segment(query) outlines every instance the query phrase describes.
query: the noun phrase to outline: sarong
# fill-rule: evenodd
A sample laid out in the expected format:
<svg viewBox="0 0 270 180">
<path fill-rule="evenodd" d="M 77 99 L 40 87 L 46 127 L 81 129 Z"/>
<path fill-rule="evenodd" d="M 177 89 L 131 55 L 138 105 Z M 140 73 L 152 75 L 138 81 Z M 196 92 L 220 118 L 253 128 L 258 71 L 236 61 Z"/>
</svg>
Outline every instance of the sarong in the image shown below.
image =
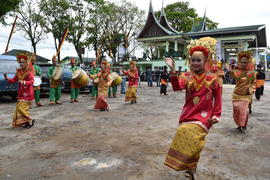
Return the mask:
<svg viewBox="0 0 270 180">
<path fill-rule="evenodd" d="M 246 101 L 236 100 L 238 101 L 233 101 L 233 115 L 235 123 L 240 127 L 245 127 L 247 126 L 248 118 L 248 111 L 249 103 L 250 102 Z"/>
<path fill-rule="evenodd" d="M 132 86 L 128 87 L 128 88 L 126 92 L 125 102 L 126 101 L 133 101 L 137 100 L 137 96 L 136 95 L 137 91 L 137 87 L 135 86 Z"/>
<path fill-rule="evenodd" d="M 207 133 L 203 128 L 196 124 L 183 124 L 178 127 L 177 132 L 166 156 L 166 159 L 164 164 L 172 168 L 177 171 L 190 170 L 195 169 L 199 160 L 200 156 L 200 154 L 205 144 L 205 137 Z"/>
<path fill-rule="evenodd" d="M 13 116 L 12 128 L 14 128 L 22 126 L 22 125 L 30 123 L 32 119 L 30 117 L 29 109 L 31 105 L 31 102 L 23 101 L 18 101 L 16 107 L 16 109 Z"/>
<path fill-rule="evenodd" d="M 96 99 L 96 103 L 94 109 L 104 109 L 108 108 L 108 105 L 107 101 L 104 96 L 98 96 L 97 101 Z"/>
</svg>

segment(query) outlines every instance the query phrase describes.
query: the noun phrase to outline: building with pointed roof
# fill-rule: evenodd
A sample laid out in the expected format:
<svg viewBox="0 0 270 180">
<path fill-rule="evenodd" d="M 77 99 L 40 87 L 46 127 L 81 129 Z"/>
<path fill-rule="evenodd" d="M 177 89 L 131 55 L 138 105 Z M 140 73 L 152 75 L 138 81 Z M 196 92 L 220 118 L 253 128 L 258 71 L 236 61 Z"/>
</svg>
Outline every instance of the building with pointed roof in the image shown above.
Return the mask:
<svg viewBox="0 0 270 180">
<path fill-rule="evenodd" d="M 182 60 L 182 56 L 184 53 L 184 49 L 185 42 L 188 38 L 181 33 L 172 28 L 168 21 L 163 7 L 158 21 L 156 17 L 152 5 L 152 1 L 150 1 L 149 10 L 145 25 L 140 33 L 137 38 L 138 42 L 142 42 L 144 46 L 144 59 L 149 59 L 157 61 L 164 59 L 162 58 L 172 56 L 176 58 L 176 60 Z M 178 65 L 181 66 L 186 66 L 184 61 Z M 161 63 L 157 63 L 162 66 L 166 64 Z M 154 67 L 151 68 L 154 69 Z"/>
<path fill-rule="evenodd" d="M 251 49 L 255 55 L 255 59 L 257 60 L 257 63 L 261 63 L 259 59 L 259 54 L 261 50 L 265 50 L 267 46 L 266 35 L 266 25 L 264 24 L 258 25 L 244 26 L 224 28 L 220 28 L 209 30 L 206 27 L 206 10 L 204 16 L 200 22 L 194 23 L 190 32 L 184 33 L 179 32 L 172 28 L 166 17 L 166 14 L 163 7 L 158 21 L 156 17 L 152 5 L 152 1 L 150 0 L 149 10 L 145 25 L 140 33 L 137 38 L 138 42 L 143 43 L 144 49 L 143 57 L 146 61 L 147 59 L 156 60 L 163 59 L 164 56 L 167 57 L 173 56 L 176 60 L 181 60 L 185 59 L 186 49 L 186 45 L 190 39 L 196 39 L 209 36 L 214 38 L 218 40 L 217 47 L 217 56 L 219 60 L 228 60 L 231 58 L 236 58 L 237 53 L 241 50 Z M 270 63 L 267 64 L 266 60 L 264 60 L 266 70 L 270 64 Z"/>
</svg>

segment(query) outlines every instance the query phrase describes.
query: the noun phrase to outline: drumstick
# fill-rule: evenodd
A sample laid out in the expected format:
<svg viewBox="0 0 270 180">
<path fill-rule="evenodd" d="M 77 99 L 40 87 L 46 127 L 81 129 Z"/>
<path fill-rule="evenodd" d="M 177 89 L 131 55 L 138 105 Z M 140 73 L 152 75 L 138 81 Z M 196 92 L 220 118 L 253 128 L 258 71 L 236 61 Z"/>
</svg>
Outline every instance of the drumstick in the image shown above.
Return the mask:
<svg viewBox="0 0 270 180">
<path fill-rule="evenodd" d="M 12 35 L 13 34 L 16 23 L 16 21 L 18 17 L 19 16 L 16 16 L 13 24 L 12 27 L 8 40 L 5 51 L 5 54 L 8 50 L 8 48 Z"/>
<path fill-rule="evenodd" d="M 68 35 L 69 30 L 70 29 L 66 28 L 63 35 L 60 43 L 55 56 L 57 57 L 60 52 L 61 48 L 63 44 L 63 43 Z"/>
</svg>

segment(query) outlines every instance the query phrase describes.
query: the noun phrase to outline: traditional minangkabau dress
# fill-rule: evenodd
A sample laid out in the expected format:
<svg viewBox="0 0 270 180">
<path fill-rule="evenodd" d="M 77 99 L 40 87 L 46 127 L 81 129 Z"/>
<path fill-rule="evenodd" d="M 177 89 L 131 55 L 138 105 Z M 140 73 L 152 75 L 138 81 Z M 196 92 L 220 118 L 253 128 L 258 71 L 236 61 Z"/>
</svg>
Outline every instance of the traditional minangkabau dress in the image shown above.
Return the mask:
<svg viewBox="0 0 270 180">
<path fill-rule="evenodd" d="M 34 98 L 34 94 L 33 85 L 34 81 L 33 74 L 28 68 L 27 70 L 17 69 L 16 75 L 11 79 L 8 79 L 8 83 L 15 83 L 21 80 L 26 82 L 25 86 L 20 83 L 18 83 L 18 92 L 16 109 L 14 113 L 13 118 L 12 128 L 20 127 L 24 125 L 29 125 L 32 120 L 30 116 L 29 109 Z"/>
<path fill-rule="evenodd" d="M 47 74 L 47 75 L 50 79 L 50 91 L 49 95 L 50 99 L 50 103 L 58 102 L 60 100 L 61 96 L 61 84 L 60 80 L 54 80 L 52 76 L 54 71 L 57 66 L 53 65 L 54 66 L 49 67 Z"/>
<path fill-rule="evenodd" d="M 232 76 L 236 81 L 236 85 L 232 96 L 233 110 L 233 115 L 235 123 L 240 127 L 245 127 L 247 126 L 248 118 L 248 109 L 249 105 L 252 101 L 253 94 L 255 90 L 256 80 L 255 75 L 256 75 L 254 70 L 247 70 L 237 69 L 232 72 Z"/>
<path fill-rule="evenodd" d="M 98 88 L 98 98 L 96 99 L 96 103 L 94 109 L 98 109 L 103 110 L 108 109 L 108 104 L 106 98 L 108 95 L 108 89 L 112 82 L 113 81 L 111 75 L 110 76 L 110 71 L 109 69 L 104 72 L 102 72 L 97 75 L 99 79 Z"/>
<path fill-rule="evenodd" d="M 40 86 L 34 86 L 34 95 L 36 104 L 40 104 Z M 34 76 L 38 76 L 38 77 L 42 78 L 42 71 L 40 67 L 38 65 L 34 64 L 33 66 L 34 70 Z"/>
<path fill-rule="evenodd" d="M 178 171 L 195 169 L 199 160 L 201 152 L 204 146 L 205 142 L 205 136 L 207 135 L 208 131 L 212 125 L 208 121 L 208 119 L 214 118 L 218 119 L 221 115 L 222 103 L 222 88 L 218 82 L 218 79 L 216 75 L 212 73 L 203 73 L 199 75 L 189 72 L 185 72 L 179 77 L 177 77 L 177 74 L 170 74 L 170 80 L 172 84 L 174 91 L 180 91 L 184 89 L 186 90 L 186 102 L 183 108 L 179 121 L 180 125 L 177 130 L 177 132 L 170 147 L 166 157 L 165 164 L 166 165 Z"/>
<path fill-rule="evenodd" d="M 129 101 L 133 102 L 137 100 L 137 90 L 139 78 L 138 71 L 136 68 L 133 72 L 130 68 L 127 72 L 123 72 L 128 76 L 128 88 L 126 92 L 126 94 L 125 101 Z"/>
<path fill-rule="evenodd" d="M 93 97 L 97 97 L 98 93 L 98 83 L 94 83 L 96 82 L 93 80 L 92 89 L 91 96 Z M 95 75 L 99 73 L 101 71 L 97 68 L 91 68 L 90 73 L 89 71 L 90 75 Z"/>
<path fill-rule="evenodd" d="M 74 80 L 71 80 L 70 89 L 71 87 L 71 100 L 76 100 L 77 102 L 79 94 L 81 86 L 82 85 L 77 84 Z M 70 69 L 73 74 L 75 71 L 76 71 L 80 69 L 78 66 L 74 66 L 73 68 L 71 65 Z"/>
</svg>

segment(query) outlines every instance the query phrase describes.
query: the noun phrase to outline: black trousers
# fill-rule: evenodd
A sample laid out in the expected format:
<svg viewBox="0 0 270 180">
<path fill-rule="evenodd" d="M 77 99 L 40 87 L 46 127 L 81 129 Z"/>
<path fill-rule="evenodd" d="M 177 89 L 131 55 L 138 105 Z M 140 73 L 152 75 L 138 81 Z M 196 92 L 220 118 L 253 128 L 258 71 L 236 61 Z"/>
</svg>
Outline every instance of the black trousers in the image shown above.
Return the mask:
<svg viewBox="0 0 270 180">
<path fill-rule="evenodd" d="M 168 87 L 164 84 L 161 84 L 160 90 L 160 94 L 163 94 L 163 92 L 165 96 L 167 91 L 166 92 L 167 88 Z"/>
<path fill-rule="evenodd" d="M 257 100 L 259 100 L 261 95 L 262 96 L 263 96 L 264 86 L 260 86 L 262 87 L 256 88 L 255 96 Z"/>
<path fill-rule="evenodd" d="M 261 86 L 261 88 L 260 95 L 263 96 L 264 90 L 264 86 Z"/>
</svg>

